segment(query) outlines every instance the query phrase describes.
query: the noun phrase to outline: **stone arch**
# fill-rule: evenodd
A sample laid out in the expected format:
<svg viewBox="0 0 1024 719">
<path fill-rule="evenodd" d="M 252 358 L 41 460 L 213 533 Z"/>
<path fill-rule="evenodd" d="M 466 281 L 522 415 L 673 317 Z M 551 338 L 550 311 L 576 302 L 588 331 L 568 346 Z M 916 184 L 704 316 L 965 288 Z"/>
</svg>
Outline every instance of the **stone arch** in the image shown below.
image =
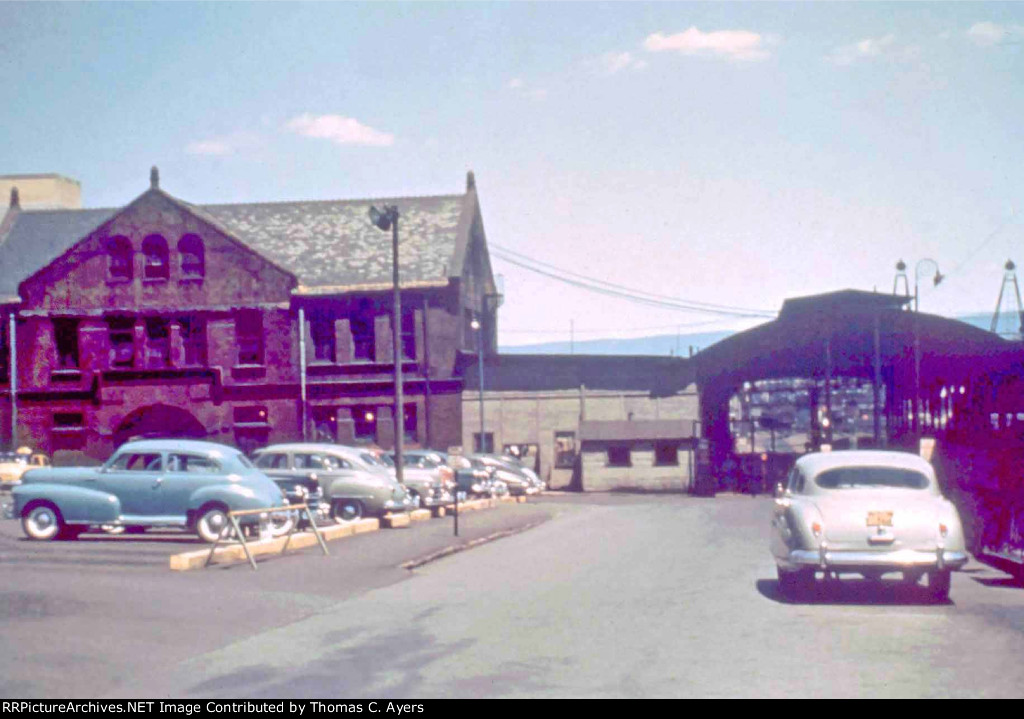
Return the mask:
<svg viewBox="0 0 1024 719">
<path fill-rule="evenodd" d="M 138 408 L 129 414 L 118 426 L 114 433 L 115 446 L 119 446 L 125 442 L 137 438 L 176 438 L 205 439 L 209 434 L 205 427 L 190 413 L 177 407 L 163 404 L 155 404 Z"/>
</svg>

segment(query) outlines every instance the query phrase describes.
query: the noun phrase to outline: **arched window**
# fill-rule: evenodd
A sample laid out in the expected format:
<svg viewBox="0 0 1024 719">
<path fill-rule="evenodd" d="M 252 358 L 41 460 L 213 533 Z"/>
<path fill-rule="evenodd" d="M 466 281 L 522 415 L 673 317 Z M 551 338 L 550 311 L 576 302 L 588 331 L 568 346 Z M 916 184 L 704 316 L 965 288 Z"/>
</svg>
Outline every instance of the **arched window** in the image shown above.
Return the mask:
<svg viewBox="0 0 1024 719">
<path fill-rule="evenodd" d="M 131 280 L 133 275 L 132 262 L 132 246 L 128 238 L 121 236 L 109 238 L 107 247 L 109 256 L 108 274 L 111 279 L 124 280 Z"/>
<path fill-rule="evenodd" d="M 144 279 L 165 279 L 169 278 L 168 249 L 166 240 L 159 234 L 146 236 L 142 245 L 142 251 L 145 258 Z"/>
<path fill-rule="evenodd" d="M 202 278 L 205 272 L 203 243 L 200 237 L 194 234 L 187 234 L 182 237 L 178 244 L 178 248 L 181 258 L 181 267 L 183 278 Z"/>
</svg>

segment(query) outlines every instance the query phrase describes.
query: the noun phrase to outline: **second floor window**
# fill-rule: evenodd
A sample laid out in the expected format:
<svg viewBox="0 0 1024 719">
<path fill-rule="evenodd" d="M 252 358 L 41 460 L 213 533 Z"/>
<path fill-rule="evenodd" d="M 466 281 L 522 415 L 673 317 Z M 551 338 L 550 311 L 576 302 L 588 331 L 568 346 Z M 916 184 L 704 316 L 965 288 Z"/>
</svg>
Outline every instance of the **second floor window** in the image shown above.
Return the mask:
<svg viewBox="0 0 1024 719">
<path fill-rule="evenodd" d="M 374 361 L 376 356 L 375 341 L 375 317 L 372 304 L 365 301 L 359 303 L 357 310 L 351 317 L 350 325 L 353 344 L 353 359 L 359 361 Z"/>
<path fill-rule="evenodd" d="M 202 318 L 191 316 L 179 318 L 185 365 L 207 365 L 207 357 L 206 326 Z"/>
<path fill-rule="evenodd" d="M 134 363 L 134 320 L 130 318 L 113 318 L 109 321 L 110 365 L 114 367 L 131 367 Z"/>
<path fill-rule="evenodd" d="M 334 362 L 336 357 L 335 350 L 336 345 L 333 319 L 327 316 L 313 314 L 310 323 L 310 328 L 315 360 L 326 362 Z"/>
<path fill-rule="evenodd" d="M 169 275 L 168 256 L 168 249 L 166 240 L 159 234 L 148 235 L 143 242 L 142 249 L 145 260 L 144 275 L 145 279 L 168 279 Z"/>
<path fill-rule="evenodd" d="M 187 234 L 182 237 L 178 244 L 178 248 L 181 258 L 181 269 L 183 278 L 202 278 L 205 273 L 205 265 L 204 248 L 201 238 L 194 234 Z"/>
<path fill-rule="evenodd" d="M 165 367 L 170 365 L 170 342 L 169 323 L 166 319 L 154 318 L 146 318 L 146 333 L 147 337 L 146 350 L 146 366 L 153 368 Z"/>
<path fill-rule="evenodd" d="M 129 280 L 133 277 L 132 264 L 132 246 L 127 237 L 118 236 L 110 239 L 108 243 L 108 275 L 111 280 Z"/>
<path fill-rule="evenodd" d="M 235 321 L 236 331 L 236 341 L 238 349 L 238 365 L 262 365 L 264 361 L 264 342 L 262 316 L 258 310 L 243 310 L 238 313 Z"/>
<path fill-rule="evenodd" d="M 78 369 L 79 365 L 78 321 L 73 319 L 55 319 L 53 323 L 56 343 L 57 357 L 58 369 Z"/>
<path fill-rule="evenodd" d="M 413 308 L 407 308 L 403 307 L 401 322 L 401 335 L 402 357 L 406 359 L 416 359 L 416 353 L 415 312 Z"/>
</svg>

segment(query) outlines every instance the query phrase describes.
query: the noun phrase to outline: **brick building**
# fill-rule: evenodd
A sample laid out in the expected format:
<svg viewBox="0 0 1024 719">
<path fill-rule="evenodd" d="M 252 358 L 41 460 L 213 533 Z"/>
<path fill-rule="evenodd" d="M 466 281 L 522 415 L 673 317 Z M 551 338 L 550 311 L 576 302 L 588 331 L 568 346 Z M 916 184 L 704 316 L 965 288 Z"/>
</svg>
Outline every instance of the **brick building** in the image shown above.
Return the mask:
<svg viewBox="0 0 1024 719">
<path fill-rule="evenodd" d="M 494 353 L 497 309 L 485 306 L 495 289 L 473 174 L 469 173 L 464 194 L 370 200 L 194 205 L 163 192 L 155 167 L 148 190 L 122 208 L 31 210 L 20 206 L 16 189 L 0 224 L 0 444 L 30 444 L 54 455 L 57 461 L 103 460 L 121 442 L 133 436 L 197 436 L 249 448 L 276 441 L 322 438 L 347 443 L 393 444 L 394 352 L 392 333 L 391 235 L 370 224 L 370 205 L 394 204 L 400 212 L 401 344 L 404 395 L 403 428 L 410 445 L 444 447 L 461 443 L 461 351 L 476 352 L 478 339 L 469 321 L 481 322 L 484 353 Z"/>
</svg>

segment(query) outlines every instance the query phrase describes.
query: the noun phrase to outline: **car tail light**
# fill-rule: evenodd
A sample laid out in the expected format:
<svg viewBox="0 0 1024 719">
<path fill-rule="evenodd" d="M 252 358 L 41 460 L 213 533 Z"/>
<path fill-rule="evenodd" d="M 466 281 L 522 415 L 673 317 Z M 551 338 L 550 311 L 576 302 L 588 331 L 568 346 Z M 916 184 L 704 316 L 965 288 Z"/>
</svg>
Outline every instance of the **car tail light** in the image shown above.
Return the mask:
<svg viewBox="0 0 1024 719">
<path fill-rule="evenodd" d="M 822 525 L 816 521 L 812 523 L 811 528 L 813 533 L 816 538 L 821 536 L 822 532 Z"/>
<path fill-rule="evenodd" d="M 939 530 L 940 534 L 942 537 L 946 537 L 948 533 L 948 527 L 947 525 L 943 523 L 939 523 Z"/>
</svg>

